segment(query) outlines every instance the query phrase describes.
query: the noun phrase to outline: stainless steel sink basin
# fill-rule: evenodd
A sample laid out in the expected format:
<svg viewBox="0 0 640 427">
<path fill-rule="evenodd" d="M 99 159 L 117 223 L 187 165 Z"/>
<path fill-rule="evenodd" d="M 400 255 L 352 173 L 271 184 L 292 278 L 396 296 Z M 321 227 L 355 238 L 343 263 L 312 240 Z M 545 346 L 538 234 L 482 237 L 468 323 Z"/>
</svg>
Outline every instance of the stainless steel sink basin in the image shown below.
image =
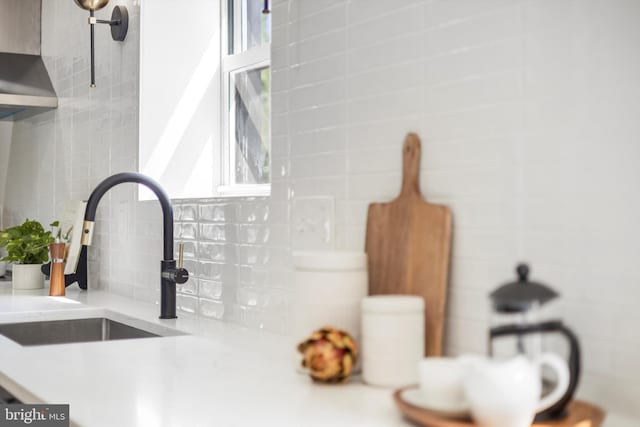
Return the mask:
<svg viewBox="0 0 640 427">
<path fill-rule="evenodd" d="M 140 329 L 106 318 L 87 318 L 83 319 L 63 320 L 0 324 L 0 334 L 23 346 L 33 346 L 72 343 L 129 339 L 156 337 L 160 335 Z"/>
</svg>

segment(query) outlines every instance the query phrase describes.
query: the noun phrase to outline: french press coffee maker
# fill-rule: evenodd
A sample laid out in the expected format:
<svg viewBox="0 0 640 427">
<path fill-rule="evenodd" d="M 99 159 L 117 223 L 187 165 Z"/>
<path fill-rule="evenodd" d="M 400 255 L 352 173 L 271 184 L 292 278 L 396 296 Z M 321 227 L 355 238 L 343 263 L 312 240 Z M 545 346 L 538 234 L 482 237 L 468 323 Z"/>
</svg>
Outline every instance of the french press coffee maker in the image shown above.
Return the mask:
<svg viewBox="0 0 640 427">
<path fill-rule="evenodd" d="M 489 334 L 489 352 L 492 357 L 498 354 L 514 356 L 520 354 L 533 359 L 542 352 L 544 334 L 560 334 L 569 344 L 568 366 L 569 370 L 569 385 L 563 396 L 550 407 L 537 414 L 536 421 L 559 419 L 566 416 L 566 407 L 571 400 L 576 390 L 580 373 L 580 348 L 578 340 L 575 334 L 559 320 L 542 320 L 541 312 L 544 305 L 558 297 L 558 293 L 543 284 L 529 281 L 529 267 L 525 264 L 519 264 L 516 269 L 518 280 L 501 286 L 490 294 L 493 309 L 492 324 Z"/>
</svg>

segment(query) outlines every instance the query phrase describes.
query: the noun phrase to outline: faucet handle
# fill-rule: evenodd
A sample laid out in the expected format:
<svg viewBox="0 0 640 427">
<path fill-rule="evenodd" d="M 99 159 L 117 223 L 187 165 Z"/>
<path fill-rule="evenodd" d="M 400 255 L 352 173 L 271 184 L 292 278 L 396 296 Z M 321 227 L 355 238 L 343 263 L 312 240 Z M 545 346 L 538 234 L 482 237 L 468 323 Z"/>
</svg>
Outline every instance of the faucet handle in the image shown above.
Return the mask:
<svg viewBox="0 0 640 427">
<path fill-rule="evenodd" d="M 183 268 L 184 256 L 184 243 L 182 242 L 180 242 L 178 246 L 178 257 L 177 268 L 181 269 Z"/>
</svg>

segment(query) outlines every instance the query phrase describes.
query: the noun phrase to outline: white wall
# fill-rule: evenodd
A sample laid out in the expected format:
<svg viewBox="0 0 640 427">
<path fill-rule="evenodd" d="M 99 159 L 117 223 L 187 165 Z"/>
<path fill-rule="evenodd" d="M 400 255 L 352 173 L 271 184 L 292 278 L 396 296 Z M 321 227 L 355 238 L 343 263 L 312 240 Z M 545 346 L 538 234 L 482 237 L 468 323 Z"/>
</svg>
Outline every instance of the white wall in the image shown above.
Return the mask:
<svg viewBox="0 0 640 427">
<path fill-rule="evenodd" d="M 214 175 L 220 169 L 219 152 L 220 122 L 220 1 L 190 0 L 189 7 L 171 0 L 155 0 L 143 3 L 141 8 L 140 99 L 139 166 L 141 172 L 159 181 L 172 198 L 210 197 L 215 194 Z M 151 191 L 143 191 L 140 196 L 145 199 L 154 199 Z"/>
<path fill-rule="evenodd" d="M 562 292 L 559 313 L 580 335 L 584 350 L 584 375 L 579 393 L 614 411 L 640 416 L 639 326 L 640 277 L 635 266 L 640 249 L 640 203 L 637 195 L 640 170 L 634 163 L 640 156 L 640 48 L 640 3 L 632 0 L 397 0 L 279 0 L 273 4 L 273 187 L 270 199 L 182 200 L 177 209 L 176 238 L 188 242 L 188 266 L 196 275 L 181 291 L 178 300 L 183 311 L 286 333 L 291 301 L 290 247 L 300 244 L 299 229 L 292 223 L 306 204 L 335 198 L 335 249 L 363 249 L 366 208 L 369 202 L 389 199 L 399 191 L 400 149 L 405 132 L 415 130 L 423 137 L 422 185 L 428 199 L 450 205 L 454 213 L 454 243 L 446 341 L 447 352 L 484 351 L 489 313 L 487 292 L 512 277 L 516 261 L 530 261 L 534 276 Z M 19 191 L 6 193 L 13 221 L 28 215 L 49 219 L 64 197 L 85 197 L 100 178 L 119 170 L 135 170 L 137 130 L 137 86 L 136 7 L 129 41 L 122 46 L 98 36 L 99 67 L 98 89 L 92 93 L 86 88 L 88 48 L 85 36 L 87 19 L 71 1 L 49 0 L 43 6 L 43 53 L 62 101 L 59 110 L 15 125 L 9 176 L 24 184 Z M 155 202 L 136 203 L 133 188 L 115 189 L 99 212 L 97 245 L 91 249 L 94 265 L 93 284 L 142 301 L 158 300 L 159 210 Z"/>
</svg>

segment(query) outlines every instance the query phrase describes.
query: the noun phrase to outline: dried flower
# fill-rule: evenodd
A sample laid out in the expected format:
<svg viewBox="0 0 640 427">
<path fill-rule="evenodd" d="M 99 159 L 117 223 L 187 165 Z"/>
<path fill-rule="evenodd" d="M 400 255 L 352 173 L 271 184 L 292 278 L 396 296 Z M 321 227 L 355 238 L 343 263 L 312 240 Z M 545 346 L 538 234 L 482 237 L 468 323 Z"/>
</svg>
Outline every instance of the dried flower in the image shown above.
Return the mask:
<svg viewBox="0 0 640 427">
<path fill-rule="evenodd" d="M 354 366 L 357 360 L 357 346 L 351 337 L 347 332 L 327 326 L 315 331 L 309 338 L 298 345 L 298 351 L 303 355 L 302 366 L 309 371 L 311 378 L 316 381 L 330 383 L 336 383 L 345 381 L 351 374 Z"/>
</svg>

